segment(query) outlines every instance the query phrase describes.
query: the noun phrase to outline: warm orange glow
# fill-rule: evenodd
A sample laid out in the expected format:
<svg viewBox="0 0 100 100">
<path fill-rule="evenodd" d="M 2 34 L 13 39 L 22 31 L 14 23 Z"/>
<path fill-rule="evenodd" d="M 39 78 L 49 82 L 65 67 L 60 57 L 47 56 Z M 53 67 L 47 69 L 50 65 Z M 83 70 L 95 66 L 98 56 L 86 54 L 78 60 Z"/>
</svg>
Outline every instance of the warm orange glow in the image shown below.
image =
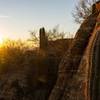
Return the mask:
<svg viewBox="0 0 100 100">
<path fill-rule="evenodd" d="M 0 46 L 3 42 L 3 40 L 4 38 L 2 34 L 0 34 Z"/>
</svg>

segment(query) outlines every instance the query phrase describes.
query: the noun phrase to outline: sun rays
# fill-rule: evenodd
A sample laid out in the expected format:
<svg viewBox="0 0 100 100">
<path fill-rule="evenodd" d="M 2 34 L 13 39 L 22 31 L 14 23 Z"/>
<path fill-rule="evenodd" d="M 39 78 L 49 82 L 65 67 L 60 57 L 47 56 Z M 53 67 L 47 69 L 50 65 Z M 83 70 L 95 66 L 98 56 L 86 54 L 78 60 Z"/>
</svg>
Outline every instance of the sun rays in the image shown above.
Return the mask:
<svg viewBox="0 0 100 100">
<path fill-rule="evenodd" d="M 2 33 L 0 33 L 0 45 L 2 45 L 4 38 Z"/>
</svg>

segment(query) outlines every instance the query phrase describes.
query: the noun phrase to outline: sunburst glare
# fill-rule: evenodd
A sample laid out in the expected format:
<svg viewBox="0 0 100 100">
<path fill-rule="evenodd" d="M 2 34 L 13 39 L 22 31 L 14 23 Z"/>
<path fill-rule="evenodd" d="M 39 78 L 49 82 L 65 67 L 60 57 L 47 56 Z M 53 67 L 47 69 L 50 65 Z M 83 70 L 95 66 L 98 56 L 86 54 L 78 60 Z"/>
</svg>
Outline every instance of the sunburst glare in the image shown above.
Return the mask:
<svg viewBox="0 0 100 100">
<path fill-rule="evenodd" d="M 0 32 L 0 46 L 3 42 L 4 38 L 2 34 Z"/>
</svg>

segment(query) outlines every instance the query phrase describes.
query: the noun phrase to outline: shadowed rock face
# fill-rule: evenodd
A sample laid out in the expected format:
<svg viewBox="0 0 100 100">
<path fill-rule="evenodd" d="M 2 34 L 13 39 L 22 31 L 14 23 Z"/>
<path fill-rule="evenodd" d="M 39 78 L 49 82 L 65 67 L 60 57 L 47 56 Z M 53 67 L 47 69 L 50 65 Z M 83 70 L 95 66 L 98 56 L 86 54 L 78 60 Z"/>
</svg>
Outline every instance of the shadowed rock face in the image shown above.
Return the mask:
<svg viewBox="0 0 100 100">
<path fill-rule="evenodd" d="M 90 15 L 83 23 L 80 27 L 80 28 L 76 34 L 75 38 L 71 46 L 63 58 L 59 66 L 59 70 L 58 77 L 56 84 L 49 98 L 49 100 L 90 100 L 90 93 L 89 95 L 90 90 L 88 90 L 91 83 L 89 85 L 90 75 L 91 77 L 90 73 L 92 73 L 88 70 L 92 67 L 90 64 L 91 63 L 90 54 L 92 54 L 91 48 L 92 49 L 94 48 L 93 43 L 96 38 L 95 37 L 93 34 L 94 34 L 94 28 L 96 31 L 96 27 L 95 29 L 97 22 L 97 17 L 99 14 L 99 12 L 97 10 L 96 12 Z M 95 100 L 97 99 L 92 99 Z M 97 5 L 96 6 L 97 8 Z M 95 34 L 96 36 L 96 33 Z M 87 48 L 89 49 L 86 49 Z"/>
<path fill-rule="evenodd" d="M 95 36 L 93 46 L 92 44 L 92 48 L 91 55 L 92 55 L 90 60 L 91 64 L 90 66 L 91 66 L 89 70 L 90 70 L 90 80 L 89 78 L 90 82 L 89 85 L 90 83 L 90 99 L 93 100 L 100 100 L 100 60 L 99 62 L 100 58 L 100 23 L 99 25 L 100 21 L 100 13 L 99 16 L 97 18 L 97 22 L 94 32 Z"/>
<path fill-rule="evenodd" d="M 99 12 L 100 10 L 100 1 L 97 1 L 94 5 L 93 3 L 92 9 L 92 13 Z"/>
<path fill-rule="evenodd" d="M 99 30 L 96 37 L 95 43 L 93 49 L 92 61 L 90 62 L 92 62 L 91 73 L 90 87 L 91 100 L 100 100 L 100 30 Z"/>
</svg>

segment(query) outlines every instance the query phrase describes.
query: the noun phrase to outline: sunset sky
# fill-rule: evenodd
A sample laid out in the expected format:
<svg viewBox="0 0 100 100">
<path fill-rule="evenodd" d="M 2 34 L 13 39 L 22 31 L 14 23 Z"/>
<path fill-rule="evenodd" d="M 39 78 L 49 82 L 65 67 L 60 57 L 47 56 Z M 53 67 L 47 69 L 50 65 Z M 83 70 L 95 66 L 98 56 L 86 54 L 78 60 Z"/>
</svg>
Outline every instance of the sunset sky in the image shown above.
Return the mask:
<svg viewBox="0 0 100 100">
<path fill-rule="evenodd" d="M 74 9 L 75 4 L 77 0 L 0 0 L 0 36 L 6 38 L 17 39 L 21 38 L 21 39 L 25 38 L 29 38 L 29 31 L 35 30 L 39 30 L 39 28 L 44 26 L 47 30 L 50 29 L 51 29 L 55 26 L 59 24 L 61 32 L 62 31 L 73 33 L 75 33 L 77 29 L 77 25 L 75 24 L 74 23 L 72 16 L 72 14 L 71 14 Z"/>
</svg>

